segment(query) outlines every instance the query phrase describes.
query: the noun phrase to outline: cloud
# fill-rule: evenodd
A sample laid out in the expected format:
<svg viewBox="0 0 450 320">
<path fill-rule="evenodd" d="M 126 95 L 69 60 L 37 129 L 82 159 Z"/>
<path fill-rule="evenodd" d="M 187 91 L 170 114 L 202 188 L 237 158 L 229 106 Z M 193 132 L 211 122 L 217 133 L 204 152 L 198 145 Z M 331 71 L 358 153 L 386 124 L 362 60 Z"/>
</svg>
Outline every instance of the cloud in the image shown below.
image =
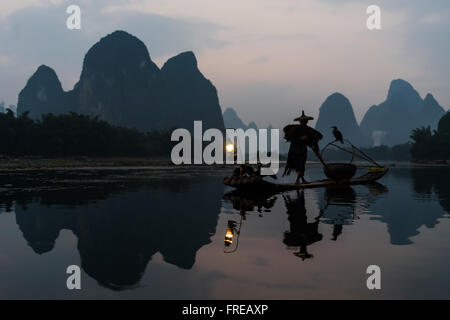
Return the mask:
<svg viewBox="0 0 450 320">
<path fill-rule="evenodd" d="M 249 63 L 252 64 L 262 64 L 268 61 L 270 59 L 266 56 L 262 56 L 254 59 L 249 60 Z M 1 62 L 1 58 L 0 60 Z"/>
<path fill-rule="evenodd" d="M 54 5 L 48 1 L 35 1 L 31 6 L 14 10 L 9 15 L 0 18 L 0 42 L 5 45 L 0 46 L 0 83 L 8 83 L 0 88 L 0 100 L 4 99 L 11 103 L 16 103 L 19 91 L 24 87 L 27 80 L 39 65 L 45 64 L 55 69 L 65 89 L 71 89 L 77 80 L 81 72 L 83 58 L 88 49 L 102 37 L 118 29 L 126 30 L 139 38 L 146 44 L 151 56 L 155 60 L 172 56 L 184 51 L 191 50 L 199 52 L 205 47 L 217 48 L 224 45 L 224 41 L 216 40 L 213 35 L 221 28 L 211 23 L 200 21 L 191 21 L 168 17 L 162 15 L 149 13 L 111 11 L 103 10 L 109 1 L 81 2 L 82 24 L 82 30 L 67 30 L 66 25 L 67 16 L 66 11 L 66 6 L 74 1 L 56 1 Z"/>
<path fill-rule="evenodd" d="M 281 115 L 297 114 L 299 104 L 317 118 L 319 106 L 329 94 L 338 91 L 349 97 L 359 120 L 369 107 L 384 100 L 389 83 L 393 78 L 403 78 L 411 82 L 423 95 L 430 90 L 444 107 L 450 106 L 450 66 L 447 62 L 450 50 L 446 36 L 450 30 L 450 3 L 446 0 L 428 2 L 416 0 L 380 0 L 376 3 L 381 7 L 382 31 L 369 31 L 366 27 L 366 9 L 369 4 L 354 0 L 250 0 L 246 1 L 174 0 L 96 0 L 65 1 L 35 0 L 27 8 L 25 1 L 19 0 L 16 5 L 5 4 L 7 14 L 0 21 L 0 42 L 6 44 L 0 48 L 0 81 L 7 84 L 0 88 L 0 97 L 15 103 L 18 93 L 38 64 L 45 63 L 55 68 L 66 89 L 71 88 L 80 74 L 83 56 L 90 47 L 103 36 L 117 29 L 123 29 L 139 37 L 148 46 L 152 59 L 160 65 L 168 58 L 182 51 L 191 50 L 196 53 L 201 71 L 216 85 L 223 107 L 234 107 L 248 122 L 255 120 L 260 127 L 268 123 L 282 123 Z M 70 31 L 65 28 L 66 6 L 75 2 L 82 7 L 82 31 Z M 262 108 L 268 112 L 257 113 Z"/>
<path fill-rule="evenodd" d="M 24 8 L 35 7 L 42 7 L 52 5 L 59 4 L 63 2 L 63 0 L 16 0 L 12 1 L 3 1 L 1 5 L 0 16 L 1 17 L 5 17 L 19 10 Z"/>
</svg>

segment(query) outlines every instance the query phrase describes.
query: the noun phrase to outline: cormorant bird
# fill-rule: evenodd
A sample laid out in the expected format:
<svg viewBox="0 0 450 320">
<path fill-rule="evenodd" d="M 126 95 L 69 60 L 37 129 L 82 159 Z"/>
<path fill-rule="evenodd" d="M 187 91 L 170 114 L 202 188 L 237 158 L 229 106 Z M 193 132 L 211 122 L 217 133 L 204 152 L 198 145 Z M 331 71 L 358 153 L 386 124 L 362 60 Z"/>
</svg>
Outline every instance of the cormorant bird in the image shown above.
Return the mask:
<svg viewBox="0 0 450 320">
<path fill-rule="evenodd" d="M 336 126 L 331 127 L 333 128 L 333 134 L 336 139 L 336 141 L 340 141 L 343 145 L 343 142 L 344 144 L 343 137 L 342 133 L 338 130 Z"/>
</svg>

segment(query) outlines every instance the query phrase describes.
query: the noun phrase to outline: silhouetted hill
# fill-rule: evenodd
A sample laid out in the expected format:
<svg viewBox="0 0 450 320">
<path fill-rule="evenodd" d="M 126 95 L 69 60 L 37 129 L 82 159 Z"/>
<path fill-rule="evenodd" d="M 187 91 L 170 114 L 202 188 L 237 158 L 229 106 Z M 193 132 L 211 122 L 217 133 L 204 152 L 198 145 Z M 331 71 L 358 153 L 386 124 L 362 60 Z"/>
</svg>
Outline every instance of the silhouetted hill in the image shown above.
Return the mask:
<svg viewBox="0 0 450 320">
<path fill-rule="evenodd" d="M 80 80 L 73 90 L 71 100 L 71 108 L 80 113 L 92 115 L 99 115 L 101 119 L 115 125 L 135 127 L 141 130 L 148 130 L 148 128 L 159 129 L 164 128 L 163 112 L 166 106 L 164 97 L 165 89 L 160 70 L 151 60 L 146 47 L 139 39 L 123 31 L 117 31 L 103 38 L 92 47 L 85 56 Z"/>
<path fill-rule="evenodd" d="M 412 130 L 418 127 L 431 125 L 435 126 L 440 117 L 444 114 L 444 111 L 438 104 L 431 95 L 427 97 L 425 103 L 416 90 L 407 82 L 401 79 L 398 79 L 391 82 L 388 94 L 386 100 L 379 105 L 375 105 L 370 108 L 365 115 L 360 125 L 361 129 L 364 134 L 378 141 L 377 143 L 391 146 L 395 144 L 404 143 L 408 141 Z"/>
<path fill-rule="evenodd" d="M 238 128 L 246 130 L 250 128 L 258 130 L 259 129 L 255 122 L 252 121 L 247 125 L 241 120 L 236 111 L 232 108 L 227 108 L 223 114 L 224 123 L 226 128 L 238 129 Z M 284 154 L 288 152 L 289 146 L 284 139 L 282 131 L 282 128 L 274 128 L 271 124 L 267 128 L 268 131 L 267 148 L 269 151 L 271 149 L 270 130 L 275 129 L 279 129 L 279 153 Z"/>
<path fill-rule="evenodd" d="M 337 126 L 339 130 L 343 133 L 344 139 L 350 140 L 355 146 L 363 146 L 369 144 L 363 136 L 356 120 L 352 106 L 349 100 L 343 95 L 339 93 L 335 93 L 330 95 L 321 106 L 319 110 L 319 116 L 315 128 L 321 132 L 324 136 L 323 140 L 321 141 L 322 145 L 326 144 L 331 141 L 334 141 L 335 139 L 332 133 L 332 126 Z"/>
<path fill-rule="evenodd" d="M 233 108 L 228 108 L 223 112 L 223 117 L 226 129 L 227 128 L 231 128 L 236 129 L 240 128 L 245 130 L 249 128 L 250 128 L 250 124 L 246 125 L 240 118 L 237 113 Z M 252 128 L 257 128 L 256 124 L 253 122 L 251 122 L 252 126 Z"/>
<path fill-rule="evenodd" d="M 66 96 L 67 96 L 63 90 L 60 82 L 54 70 L 47 66 L 41 65 L 28 81 L 24 89 L 19 93 L 18 104 L 18 109 L 19 115 L 29 110 L 31 118 L 39 118 L 42 114 L 49 113 L 60 114 L 68 112 Z"/>
<path fill-rule="evenodd" d="M 445 110 L 439 104 L 435 99 L 432 94 L 428 93 L 425 98 L 424 101 L 424 107 L 422 113 L 422 119 L 431 125 L 432 128 L 437 128 L 437 125 L 442 116 L 445 114 Z"/>
<path fill-rule="evenodd" d="M 248 128 L 252 128 L 257 130 L 258 128 L 255 122 L 251 121 L 248 126 Z"/>
<path fill-rule="evenodd" d="M 216 89 L 198 70 L 195 55 L 191 52 L 182 54 L 169 60 L 161 71 L 152 61 L 144 43 L 137 38 L 123 31 L 116 31 L 99 40 L 86 54 L 79 82 L 68 92 L 63 91 L 55 72 L 47 66 L 40 66 L 19 95 L 18 113 L 21 114 L 26 111 L 31 111 L 30 116 L 35 119 L 46 113 L 60 113 L 73 112 L 95 116 L 114 125 L 133 127 L 143 131 L 171 129 L 177 127 L 191 127 L 194 120 L 202 120 L 206 127 L 214 127 L 223 130 L 223 122 Z"/>
<path fill-rule="evenodd" d="M 199 70 L 197 64 L 197 60 L 192 52 L 184 52 L 168 60 L 161 69 L 162 74 L 168 89 L 168 95 L 176 113 L 173 115 L 176 127 L 180 127 L 189 128 L 193 126 L 193 120 L 203 120 L 203 128 L 217 128 L 224 132 L 224 122 L 222 116 L 218 98 L 217 91 L 213 84 L 207 79 L 203 75 Z"/>
</svg>

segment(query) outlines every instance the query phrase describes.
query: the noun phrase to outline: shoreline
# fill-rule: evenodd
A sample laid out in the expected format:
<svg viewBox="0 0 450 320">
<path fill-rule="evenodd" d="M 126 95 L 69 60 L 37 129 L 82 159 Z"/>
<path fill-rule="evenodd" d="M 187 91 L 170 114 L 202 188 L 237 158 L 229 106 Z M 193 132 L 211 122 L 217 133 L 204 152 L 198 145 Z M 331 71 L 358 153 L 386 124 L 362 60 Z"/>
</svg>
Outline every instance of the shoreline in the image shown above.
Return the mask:
<svg viewBox="0 0 450 320">
<path fill-rule="evenodd" d="M 214 165 L 198 164 L 176 165 L 172 163 L 170 159 L 131 158 L 75 158 L 38 158 L 40 159 L 24 158 L 0 159 L 0 171 L 23 171 L 46 170 L 133 170 L 158 169 L 179 169 L 196 168 L 200 169 L 205 168 L 224 168 L 234 166 L 232 165 Z"/>
<path fill-rule="evenodd" d="M 12 158 L 0 158 L 0 171 L 15 171 L 48 170 L 105 170 L 109 169 L 122 170 L 169 169 L 180 169 L 195 168 L 199 169 L 206 168 L 232 168 L 237 166 L 237 164 L 218 164 L 214 165 L 200 164 L 194 164 L 176 165 L 172 163 L 170 159 L 164 158 L 92 158 L 84 157 L 52 158 L 18 157 Z M 450 163 L 435 163 L 431 162 L 427 163 L 386 161 L 378 161 L 387 167 L 449 167 Z M 359 168 L 372 167 L 372 165 L 365 163 L 355 162 Z M 306 161 L 310 165 L 322 165 L 317 161 Z M 279 161 L 280 167 L 285 165 L 285 161 Z"/>
<path fill-rule="evenodd" d="M 55 169 L 100 168 L 134 167 L 165 167 L 174 166 L 169 159 L 160 159 L 156 158 L 152 159 L 148 158 L 97 158 L 79 157 L 57 158 L 44 158 L 22 157 L 15 157 L 13 158 L 0 158 L 0 170 L 5 171 L 13 170 L 40 169 Z"/>
</svg>

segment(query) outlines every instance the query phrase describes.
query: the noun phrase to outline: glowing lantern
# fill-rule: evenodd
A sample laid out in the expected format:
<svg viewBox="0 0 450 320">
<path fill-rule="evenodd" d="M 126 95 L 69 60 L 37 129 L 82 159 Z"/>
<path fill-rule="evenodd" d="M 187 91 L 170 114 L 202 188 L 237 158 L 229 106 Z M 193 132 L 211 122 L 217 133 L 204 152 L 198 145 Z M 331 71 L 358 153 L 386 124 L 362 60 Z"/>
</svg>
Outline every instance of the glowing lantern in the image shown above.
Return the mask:
<svg viewBox="0 0 450 320">
<path fill-rule="evenodd" d="M 230 220 L 229 219 L 227 230 L 225 236 L 224 243 L 227 247 L 231 245 L 233 241 L 234 235 L 235 230 L 236 232 L 236 228 L 237 224 L 236 221 Z"/>
<path fill-rule="evenodd" d="M 230 246 L 232 244 L 234 235 L 232 229 L 228 228 L 226 233 L 224 242 L 226 246 Z"/>
</svg>

